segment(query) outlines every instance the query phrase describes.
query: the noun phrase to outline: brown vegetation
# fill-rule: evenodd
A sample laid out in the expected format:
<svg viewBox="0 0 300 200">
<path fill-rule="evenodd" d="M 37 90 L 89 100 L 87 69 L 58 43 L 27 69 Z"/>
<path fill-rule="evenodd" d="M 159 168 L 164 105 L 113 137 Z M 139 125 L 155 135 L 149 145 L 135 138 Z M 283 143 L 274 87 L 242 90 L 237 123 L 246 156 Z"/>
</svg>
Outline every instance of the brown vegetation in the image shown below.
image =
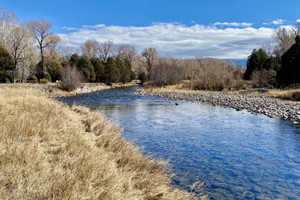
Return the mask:
<svg viewBox="0 0 300 200">
<path fill-rule="evenodd" d="M 71 108 L 66 107 L 53 100 L 46 98 L 46 94 L 38 90 L 10 89 L 0 89 L 0 144 L 0 199 L 133 199 L 191 199 L 192 195 L 171 187 L 169 176 L 164 173 L 165 167 L 164 162 L 157 162 L 143 156 L 138 149 L 122 138 L 119 129 L 106 119 L 98 112 L 92 112 L 85 108 L 75 106 Z"/>
<path fill-rule="evenodd" d="M 238 68 L 234 62 L 228 62 L 224 60 L 212 59 L 184 59 L 164 58 L 159 59 L 159 64 L 154 65 L 151 69 L 150 74 L 150 80 L 153 86 L 163 86 L 175 84 L 179 83 L 180 81 L 184 81 L 184 88 L 188 89 L 199 90 L 218 90 L 216 91 L 227 89 L 229 90 L 234 89 L 239 89 L 243 87 L 244 83 L 242 76 L 244 68 L 239 67 Z"/>
<path fill-rule="evenodd" d="M 269 96 L 282 99 L 286 100 L 299 101 L 300 101 L 300 89 L 290 89 L 282 90 L 272 89 L 274 90 L 270 90 L 265 94 L 268 96 Z"/>
<path fill-rule="evenodd" d="M 82 73 L 78 70 L 76 66 L 72 66 L 69 64 L 67 64 L 62 70 L 61 75 L 61 79 L 60 86 L 62 90 L 68 91 L 72 91 L 80 87 L 84 81 L 84 77 Z"/>
</svg>

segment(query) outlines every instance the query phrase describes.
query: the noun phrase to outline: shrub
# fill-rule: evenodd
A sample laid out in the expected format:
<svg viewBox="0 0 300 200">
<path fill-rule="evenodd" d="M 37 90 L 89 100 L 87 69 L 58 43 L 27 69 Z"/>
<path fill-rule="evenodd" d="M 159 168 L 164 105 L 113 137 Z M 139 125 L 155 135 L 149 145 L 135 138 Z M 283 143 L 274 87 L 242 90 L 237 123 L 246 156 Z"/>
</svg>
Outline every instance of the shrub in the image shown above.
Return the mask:
<svg viewBox="0 0 300 200">
<path fill-rule="evenodd" d="M 39 82 L 42 84 L 47 84 L 49 82 L 48 79 L 44 78 L 42 80 L 41 78 Z"/>
<path fill-rule="evenodd" d="M 32 75 L 32 79 L 34 83 L 38 83 L 38 78 L 34 75 Z"/>
<path fill-rule="evenodd" d="M 251 77 L 252 81 L 254 87 L 271 87 L 276 84 L 276 71 L 272 70 L 261 69 L 263 70 L 258 70 L 253 72 Z"/>
<path fill-rule="evenodd" d="M 84 77 L 81 71 L 79 71 L 75 65 L 71 66 L 70 64 L 67 64 L 63 69 L 61 73 L 61 77 L 60 88 L 63 90 L 68 91 L 72 91 L 76 89 L 81 86 L 82 82 L 84 82 Z"/>
<path fill-rule="evenodd" d="M 239 89 L 243 86 L 242 73 L 242 68 L 238 67 L 232 62 L 227 62 L 223 60 L 211 59 L 203 59 L 199 61 L 199 65 L 197 68 L 197 73 L 194 73 L 194 78 L 190 82 L 185 84 L 186 88 L 197 90 L 215 90 L 220 91 L 224 89 Z"/>
<path fill-rule="evenodd" d="M 47 82 L 52 82 L 52 80 L 51 75 L 47 72 L 45 75 L 44 79 L 47 79 L 49 81 Z"/>
<path fill-rule="evenodd" d="M 160 63 L 156 65 L 152 66 L 150 73 L 150 79 L 151 83 L 157 86 L 164 86 L 174 84 L 176 84 L 183 80 L 183 75 L 182 71 L 180 67 L 174 64 L 169 63 L 162 61 L 160 61 Z"/>
</svg>

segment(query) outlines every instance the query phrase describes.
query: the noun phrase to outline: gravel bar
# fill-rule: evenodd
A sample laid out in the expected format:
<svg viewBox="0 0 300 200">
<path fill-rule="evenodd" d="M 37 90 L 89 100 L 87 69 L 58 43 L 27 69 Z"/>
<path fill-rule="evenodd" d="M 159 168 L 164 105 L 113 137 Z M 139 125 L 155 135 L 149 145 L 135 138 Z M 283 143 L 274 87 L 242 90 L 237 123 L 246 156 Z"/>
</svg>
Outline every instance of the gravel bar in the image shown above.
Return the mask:
<svg viewBox="0 0 300 200">
<path fill-rule="evenodd" d="M 300 123 L 300 104 L 296 105 L 294 101 L 288 101 L 261 95 L 245 94 L 232 94 L 225 92 L 218 92 L 212 91 L 201 93 L 177 93 L 157 92 L 139 91 L 135 94 L 146 96 L 155 96 L 162 97 L 173 100 L 183 100 L 195 102 L 207 102 L 212 104 L 218 106 L 233 108 L 237 110 L 246 110 L 252 113 L 263 114 L 273 118 L 289 119 L 296 123 Z"/>
</svg>

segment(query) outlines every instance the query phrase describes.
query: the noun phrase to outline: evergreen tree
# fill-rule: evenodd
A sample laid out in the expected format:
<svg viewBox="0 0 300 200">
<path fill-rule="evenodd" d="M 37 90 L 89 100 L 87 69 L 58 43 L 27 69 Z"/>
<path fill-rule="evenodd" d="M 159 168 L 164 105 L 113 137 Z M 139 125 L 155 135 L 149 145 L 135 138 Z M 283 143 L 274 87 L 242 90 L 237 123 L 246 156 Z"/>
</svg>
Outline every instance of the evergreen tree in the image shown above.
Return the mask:
<svg viewBox="0 0 300 200">
<path fill-rule="evenodd" d="M 138 78 L 141 82 L 142 86 L 144 83 L 145 82 L 147 81 L 147 76 L 145 72 L 141 72 L 140 74 L 139 72 Z"/>
<path fill-rule="evenodd" d="M 244 77 L 244 79 L 249 80 L 251 79 L 251 74 L 252 76 L 253 71 L 258 70 L 264 69 L 263 68 L 263 67 L 268 58 L 268 56 L 264 50 L 263 49 L 259 49 L 258 52 L 255 48 L 252 53 L 248 58 L 247 64 L 247 68 Z"/>
<path fill-rule="evenodd" d="M 0 44 L 0 82 L 6 82 L 11 81 L 11 73 L 13 69 L 14 71 L 14 61 L 12 57 L 8 52 L 6 49 L 4 49 Z"/>
<path fill-rule="evenodd" d="M 80 59 L 79 55 L 76 53 L 72 55 L 69 62 L 72 66 L 73 65 L 77 66 Z"/>
<path fill-rule="evenodd" d="M 105 69 L 106 79 L 107 84 L 109 84 L 113 82 L 115 83 L 119 82 L 120 76 L 120 72 L 118 68 L 117 63 L 115 59 L 111 57 L 110 56 L 107 60 Z"/>
<path fill-rule="evenodd" d="M 94 66 L 95 75 L 96 77 L 95 82 L 104 82 L 106 81 L 105 76 L 106 78 L 105 71 L 105 66 L 103 62 L 98 58 L 91 58 L 90 60 L 92 65 Z"/>
<path fill-rule="evenodd" d="M 83 56 L 79 59 L 77 67 L 83 72 L 86 82 L 92 82 L 96 80 L 96 76 L 95 73 L 94 68 L 89 59 L 87 56 Z"/>
<path fill-rule="evenodd" d="M 277 60 L 276 57 L 271 56 L 271 57 L 267 59 L 263 66 L 264 69 L 268 70 L 272 70 L 276 72 L 280 69 L 280 65 Z"/>
<path fill-rule="evenodd" d="M 50 62 L 46 63 L 47 70 L 50 76 L 52 81 L 55 82 L 56 80 L 60 80 L 61 78 L 61 76 L 62 66 L 60 62 Z"/>
<path fill-rule="evenodd" d="M 129 66 L 125 64 L 126 63 L 121 60 L 122 59 L 116 58 L 117 65 L 120 72 L 120 77 L 119 81 L 123 83 L 128 82 L 130 81 L 131 75 Z"/>
<path fill-rule="evenodd" d="M 281 60 L 281 68 L 278 73 L 277 76 L 277 82 L 282 85 L 287 85 L 300 83 L 300 36 L 297 36 L 295 40 L 296 40 L 295 44 L 291 46 L 291 47 L 286 53 L 282 55 Z"/>
</svg>

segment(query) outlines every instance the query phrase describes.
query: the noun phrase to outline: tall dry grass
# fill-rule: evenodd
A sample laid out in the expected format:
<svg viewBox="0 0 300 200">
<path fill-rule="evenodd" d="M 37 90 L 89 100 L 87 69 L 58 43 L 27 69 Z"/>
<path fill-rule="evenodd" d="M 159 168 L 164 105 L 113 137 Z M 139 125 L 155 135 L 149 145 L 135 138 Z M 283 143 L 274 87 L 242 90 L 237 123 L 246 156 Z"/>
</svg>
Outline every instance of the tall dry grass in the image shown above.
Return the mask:
<svg viewBox="0 0 300 200">
<path fill-rule="evenodd" d="M 128 199 L 132 200 L 143 199 L 147 200 L 164 199 L 194 199 L 192 195 L 186 192 L 175 189 L 170 185 L 170 178 L 165 172 L 165 163 L 154 161 L 142 155 L 138 148 L 122 138 L 119 129 L 106 119 L 98 112 L 91 112 L 87 108 L 77 107 L 68 108 L 51 99 L 45 98 L 46 94 L 36 90 L 14 89 L 0 89 L 0 199 Z"/>
</svg>

